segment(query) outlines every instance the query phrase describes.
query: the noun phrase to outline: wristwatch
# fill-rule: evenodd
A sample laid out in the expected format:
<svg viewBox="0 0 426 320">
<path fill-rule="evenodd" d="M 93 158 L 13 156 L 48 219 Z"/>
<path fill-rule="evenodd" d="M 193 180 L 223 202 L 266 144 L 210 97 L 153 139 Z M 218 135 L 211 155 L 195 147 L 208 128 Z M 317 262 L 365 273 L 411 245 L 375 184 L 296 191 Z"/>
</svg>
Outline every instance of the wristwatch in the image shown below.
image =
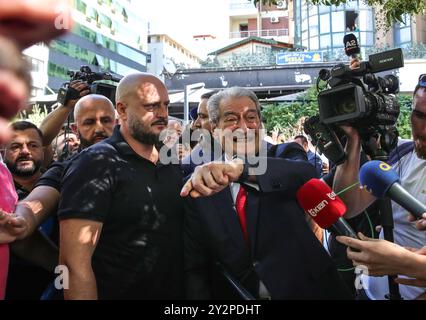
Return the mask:
<svg viewBox="0 0 426 320">
<path fill-rule="evenodd" d="M 75 100 L 80 98 L 80 92 L 77 90 L 71 87 L 61 87 L 58 92 L 57 101 L 64 106 L 66 105 L 69 100 Z"/>
</svg>

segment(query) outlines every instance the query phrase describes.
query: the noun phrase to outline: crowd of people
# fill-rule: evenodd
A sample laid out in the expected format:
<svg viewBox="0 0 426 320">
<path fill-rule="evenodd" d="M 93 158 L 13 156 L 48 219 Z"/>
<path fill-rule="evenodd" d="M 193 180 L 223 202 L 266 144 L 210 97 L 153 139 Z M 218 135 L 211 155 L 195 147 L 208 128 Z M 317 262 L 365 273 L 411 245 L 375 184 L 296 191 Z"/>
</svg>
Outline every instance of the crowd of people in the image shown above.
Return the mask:
<svg viewBox="0 0 426 320">
<path fill-rule="evenodd" d="M 389 290 L 382 276 L 395 274 L 403 299 L 421 299 L 426 297 L 426 215 L 416 220 L 402 207 L 392 202 L 395 243 L 359 234 L 359 240 L 325 233 L 301 207 L 296 197 L 297 191 L 312 178 L 322 179 L 337 192 L 357 183 L 361 154 L 360 136 L 354 127 L 345 127 L 347 160 L 342 164 L 328 168 L 317 153 L 311 151 L 307 137 L 299 135 L 287 143 L 271 144 L 265 139 L 260 103 L 255 93 L 245 88 L 235 87 L 203 95 L 190 125 L 186 126 L 179 120 L 169 118 L 168 108 L 170 101 L 166 86 L 158 77 L 147 73 L 134 73 L 125 76 L 117 85 L 115 106 L 106 96 L 92 94 L 85 82 L 72 81 L 67 89 L 73 92 L 49 114 L 39 127 L 29 122 L 11 120 L 26 104 L 30 87 L 30 74 L 19 51 L 37 42 L 46 42 L 68 31 L 57 27 L 57 5 L 61 3 L 61 15 L 70 16 L 62 1 L 42 0 L 37 2 L 0 0 L 0 142 L 4 147 L 0 170 L 0 299 L 67 299 L 72 300 L 119 299 L 343 299 L 384 299 Z M 400 142 L 394 153 L 398 156 L 393 166 L 399 174 L 402 186 L 422 203 L 426 203 L 426 76 L 421 76 L 414 91 L 411 117 L 413 140 Z M 354 188 L 341 194 L 348 210 L 344 217 L 352 224 L 377 199 L 364 189 Z M 368 288 L 355 288 L 353 278 L 344 278 L 335 263 L 342 257 L 328 247 L 329 242 L 344 246 L 344 258 L 357 266 L 366 266 L 369 277 Z M 67 279 L 58 284 L 57 266 L 65 270 L 60 276 Z M 357 68 L 360 62 L 353 58 L 350 68 Z M 64 126 L 72 116 L 72 123 Z"/>
</svg>

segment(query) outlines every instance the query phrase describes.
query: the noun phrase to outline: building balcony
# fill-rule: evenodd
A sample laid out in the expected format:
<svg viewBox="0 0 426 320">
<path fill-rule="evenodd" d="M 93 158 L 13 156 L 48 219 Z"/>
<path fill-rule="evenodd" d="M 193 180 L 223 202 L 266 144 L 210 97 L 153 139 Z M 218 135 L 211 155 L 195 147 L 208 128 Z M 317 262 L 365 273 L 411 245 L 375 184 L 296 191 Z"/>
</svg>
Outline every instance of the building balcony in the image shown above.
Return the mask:
<svg viewBox="0 0 426 320">
<path fill-rule="evenodd" d="M 230 37 L 231 39 L 240 38 L 246 38 L 251 36 L 267 38 L 288 36 L 289 34 L 289 30 L 287 29 L 270 29 L 266 30 L 252 30 L 246 31 L 230 32 Z"/>
</svg>

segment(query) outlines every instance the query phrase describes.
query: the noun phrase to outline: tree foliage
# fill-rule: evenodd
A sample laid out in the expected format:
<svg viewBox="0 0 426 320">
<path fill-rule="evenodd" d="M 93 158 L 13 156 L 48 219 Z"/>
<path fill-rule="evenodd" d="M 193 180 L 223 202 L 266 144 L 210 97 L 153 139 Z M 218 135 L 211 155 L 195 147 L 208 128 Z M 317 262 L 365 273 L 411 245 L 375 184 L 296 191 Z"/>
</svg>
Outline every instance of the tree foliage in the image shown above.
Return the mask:
<svg viewBox="0 0 426 320">
<path fill-rule="evenodd" d="M 393 23 L 398 22 L 404 23 L 403 20 L 403 15 L 406 14 L 413 16 L 418 14 L 422 14 L 426 12 L 426 4 L 424 0 L 362 0 L 363 2 L 372 7 L 381 7 L 386 21 L 386 28 L 389 28 Z M 325 5 L 329 6 L 333 5 L 338 6 L 346 3 L 350 0 L 309 0 L 307 1 L 315 5 Z M 270 5 L 277 4 L 278 0 L 254 0 L 254 4 L 257 6 L 259 2 L 265 5 Z"/>
</svg>

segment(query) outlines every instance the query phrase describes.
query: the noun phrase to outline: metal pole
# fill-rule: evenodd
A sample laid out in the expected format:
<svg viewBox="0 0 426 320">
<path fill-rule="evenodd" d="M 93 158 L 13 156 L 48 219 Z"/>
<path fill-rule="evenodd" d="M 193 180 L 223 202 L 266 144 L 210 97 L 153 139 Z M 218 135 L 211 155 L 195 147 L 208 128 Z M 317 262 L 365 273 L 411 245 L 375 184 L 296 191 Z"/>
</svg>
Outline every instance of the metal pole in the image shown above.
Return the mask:
<svg viewBox="0 0 426 320">
<path fill-rule="evenodd" d="M 189 123 L 189 106 L 188 91 L 188 87 L 186 84 L 184 91 L 184 123 L 185 125 Z"/>
</svg>

